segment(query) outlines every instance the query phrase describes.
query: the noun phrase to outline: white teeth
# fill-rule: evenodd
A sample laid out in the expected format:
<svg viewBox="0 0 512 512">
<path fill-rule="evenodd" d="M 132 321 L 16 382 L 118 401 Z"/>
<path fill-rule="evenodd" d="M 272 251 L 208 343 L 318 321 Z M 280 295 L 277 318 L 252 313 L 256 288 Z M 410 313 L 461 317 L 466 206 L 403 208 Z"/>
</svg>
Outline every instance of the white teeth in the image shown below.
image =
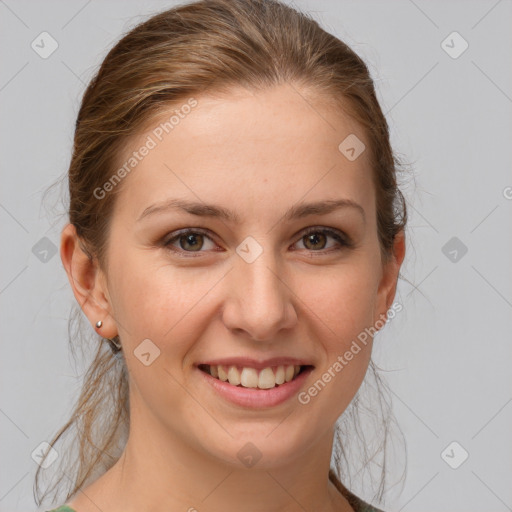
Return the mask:
<svg viewBox="0 0 512 512">
<path fill-rule="evenodd" d="M 280 385 L 284 383 L 285 381 L 285 370 L 283 366 L 279 366 L 276 371 L 275 378 L 275 383 L 278 385 Z"/>
<path fill-rule="evenodd" d="M 275 387 L 276 383 L 275 380 L 275 375 L 272 368 L 269 367 L 262 369 L 259 375 L 258 386 L 261 389 L 269 389 Z"/>
<path fill-rule="evenodd" d="M 285 370 L 285 381 L 288 382 L 289 382 L 293 379 L 295 370 L 293 365 L 288 365 Z"/>
<path fill-rule="evenodd" d="M 235 386 L 239 385 L 241 382 L 240 377 L 240 373 L 237 368 L 236 366 L 230 366 L 227 374 L 228 376 L 229 383 Z"/>
<path fill-rule="evenodd" d="M 256 369 L 252 368 L 248 368 L 244 367 L 241 374 L 241 386 L 249 388 L 254 388 L 258 387 L 258 373 Z"/>
<path fill-rule="evenodd" d="M 220 366 L 217 366 L 218 377 L 221 381 L 225 381 L 224 382 L 228 380 L 228 376 L 226 372 L 223 367 L 219 365 Z M 215 377 L 214 373 L 211 370 L 212 367 L 210 365 L 210 371 L 211 375 Z"/>
<path fill-rule="evenodd" d="M 273 368 L 268 366 L 260 371 L 253 368 L 247 367 L 243 367 L 241 373 L 237 367 L 233 365 L 226 368 L 221 365 L 210 366 L 209 372 L 212 376 L 230 384 L 236 386 L 240 385 L 247 388 L 272 389 L 277 385 L 281 385 L 294 379 L 300 371 L 301 366 L 295 365 L 281 365 Z"/>
</svg>

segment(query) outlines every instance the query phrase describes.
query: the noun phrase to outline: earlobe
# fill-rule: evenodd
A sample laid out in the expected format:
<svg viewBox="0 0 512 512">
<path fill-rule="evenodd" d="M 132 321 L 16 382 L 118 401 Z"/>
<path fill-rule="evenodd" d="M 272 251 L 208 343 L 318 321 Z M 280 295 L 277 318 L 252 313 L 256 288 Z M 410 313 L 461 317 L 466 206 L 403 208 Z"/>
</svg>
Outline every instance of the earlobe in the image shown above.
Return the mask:
<svg viewBox="0 0 512 512">
<path fill-rule="evenodd" d="M 62 262 L 75 297 L 81 308 L 98 334 L 105 338 L 112 338 L 117 335 L 117 328 L 112 315 L 111 306 L 108 300 L 108 295 L 103 274 L 96 259 L 91 257 L 83 250 L 74 225 L 68 223 L 61 232 L 60 254 Z"/>
</svg>

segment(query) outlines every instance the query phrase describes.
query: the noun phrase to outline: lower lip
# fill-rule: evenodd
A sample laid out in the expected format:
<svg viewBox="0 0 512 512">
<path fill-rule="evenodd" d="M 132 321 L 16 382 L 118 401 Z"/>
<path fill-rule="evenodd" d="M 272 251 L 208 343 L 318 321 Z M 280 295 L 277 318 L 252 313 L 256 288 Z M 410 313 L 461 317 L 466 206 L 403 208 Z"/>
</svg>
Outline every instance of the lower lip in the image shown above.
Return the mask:
<svg viewBox="0 0 512 512">
<path fill-rule="evenodd" d="M 249 388 L 234 386 L 228 383 L 213 377 L 209 374 L 197 368 L 209 385 L 224 398 L 233 403 L 240 406 L 255 409 L 273 407 L 285 402 L 297 394 L 303 385 L 313 368 L 308 368 L 299 374 L 296 378 L 291 381 L 270 389 L 264 390 L 257 388 Z"/>
</svg>

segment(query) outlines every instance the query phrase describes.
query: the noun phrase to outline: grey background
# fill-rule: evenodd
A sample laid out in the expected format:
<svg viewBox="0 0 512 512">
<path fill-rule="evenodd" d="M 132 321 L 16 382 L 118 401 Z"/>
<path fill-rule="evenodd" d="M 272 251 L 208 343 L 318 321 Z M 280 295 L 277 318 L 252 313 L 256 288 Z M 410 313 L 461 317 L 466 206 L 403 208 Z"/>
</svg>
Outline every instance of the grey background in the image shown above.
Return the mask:
<svg viewBox="0 0 512 512">
<path fill-rule="evenodd" d="M 374 358 L 386 372 L 394 397 L 394 410 L 408 445 L 408 476 L 401 495 L 391 495 L 386 511 L 512 511 L 512 404 L 511 367 L 512 287 L 511 270 L 512 228 L 512 115 L 511 29 L 512 5 L 511 1 L 385 1 L 295 0 L 296 5 L 312 14 L 329 31 L 341 38 L 365 59 L 376 82 L 380 101 L 389 121 L 396 150 L 412 165 L 414 174 L 402 178 L 410 214 L 407 255 L 397 297 L 405 308 L 377 338 Z M 79 386 L 67 349 L 67 319 L 73 299 L 58 254 L 42 252 L 57 246 L 64 219 L 48 216 L 41 204 L 42 192 L 65 172 L 70 157 L 73 128 L 81 94 L 96 67 L 119 35 L 150 14 L 175 4 L 169 1 L 26 1 L 0 0 L 0 125 L 1 163 L 0 218 L 1 241 L 0 292 L 2 356 L 0 360 L 0 512 L 33 511 L 32 483 L 36 465 L 29 454 L 62 425 Z M 44 60 L 30 46 L 42 31 L 48 31 L 60 46 Z M 455 30 L 470 44 L 459 58 L 450 57 L 440 44 Z M 455 470 L 440 455 L 454 440 L 469 453 L 469 458 Z M 452 465 L 461 459 L 461 447 L 448 452 Z M 447 39 L 452 52 L 461 48 L 460 41 Z"/>
</svg>

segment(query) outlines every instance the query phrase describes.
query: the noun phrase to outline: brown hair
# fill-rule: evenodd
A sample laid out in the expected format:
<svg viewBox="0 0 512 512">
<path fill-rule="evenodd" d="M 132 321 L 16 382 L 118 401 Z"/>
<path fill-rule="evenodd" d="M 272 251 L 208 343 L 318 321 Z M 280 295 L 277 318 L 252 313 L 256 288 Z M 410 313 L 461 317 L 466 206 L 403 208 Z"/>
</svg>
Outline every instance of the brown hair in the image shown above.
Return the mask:
<svg viewBox="0 0 512 512">
<path fill-rule="evenodd" d="M 346 44 L 324 30 L 311 17 L 275 0 L 203 0 L 159 13 L 131 30 L 109 52 L 85 91 L 76 122 L 73 153 L 69 168 L 69 221 L 74 225 L 85 252 L 105 270 L 109 226 L 115 200 L 122 186 L 112 188 L 107 200 L 98 200 L 92 191 L 103 186 L 114 173 L 128 141 L 163 112 L 193 96 L 200 97 L 202 91 L 227 91 L 234 86 L 263 89 L 284 83 L 295 84 L 319 98 L 331 99 L 361 125 L 367 138 L 376 194 L 377 228 L 383 260 L 391 256 L 395 237 L 406 225 L 406 204 L 396 182 L 396 171 L 399 163 L 390 146 L 388 125 L 377 100 L 373 83 L 366 65 Z M 128 378 L 122 352 L 115 358 L 106 343 L 99 343 L 85 376 L 82 390 L 70 419 L 55 436 L 51 446 L 75 429 L 73 450 L 66 451 L 67 457 L 61 457 L 61 468 L 56 483 L 40 497 L 39 492 L 40 467 L 36 473 L 35 492 L 38 504 L 67 478 L 67 500 L 87 483 L 101 475 L 119 459 L 126 441 L 129 421 Z M 347 433 L 338 433 L 337 472 L 346 476 L 341 467 Z M 357 395 L 342 418 L 352 417 L 359 400 Z M 82 335 L 78 310 L 72 321 L 79 339 Z M 332 470 L 329 478 L 342 486 Z M 383 475 L 378 495 L 380 500 L 383 490 Z M 386 427 L 389 421 L 387 416 L 381 423 Z M 369 368 L 376 375 L 372 361 Z"/>
</svg>

